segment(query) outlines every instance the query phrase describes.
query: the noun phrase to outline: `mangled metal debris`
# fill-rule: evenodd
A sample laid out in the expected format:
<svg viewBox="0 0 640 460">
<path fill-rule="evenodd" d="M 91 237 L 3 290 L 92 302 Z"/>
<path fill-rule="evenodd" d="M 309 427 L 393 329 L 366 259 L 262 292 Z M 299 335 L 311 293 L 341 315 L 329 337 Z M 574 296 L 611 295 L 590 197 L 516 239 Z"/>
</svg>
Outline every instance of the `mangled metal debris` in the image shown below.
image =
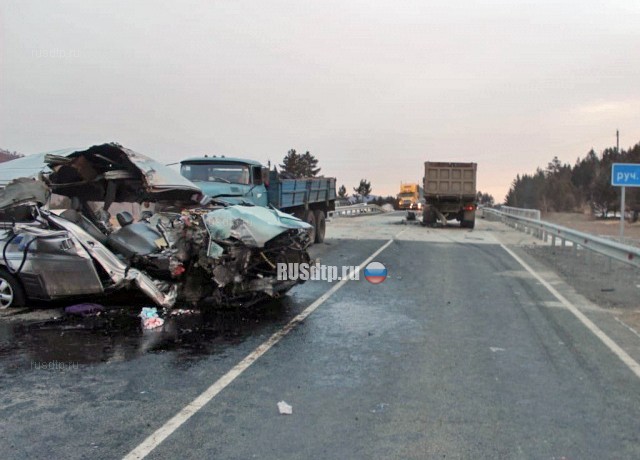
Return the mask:
<svg viewBox="0 0 640 460">
<path fill-rule="evenodd" d="M 62 151 L 14 160 L 0 165 L 0 184 L 7 184 L 0 194 L 0 307 L 18 306 L 28 299 L 53 299 L 107 293 L 134 286 L 161 307 L 172 307 L 178 300 L 192 304 L 229 305 L 249 305 L 268 297 L 278 296 L 293 287 L 297 282 L 277 280 L 275 267 L 277 263 L 308 262 L 309 225 L 287 214 L 260 207 L 211 202 L 205 207 L 201 203 L 208 202 L 197 187 L 176 172 L 147 157 L 115 144 L 104 144 L 86 149 Z M 64 198 L 64 209 L 48 210 L 51 195 Z M 134 205 L 146 205 L 136 220 Z M 150 212 L 150 202 L 158 212 Z"/>
</svg>

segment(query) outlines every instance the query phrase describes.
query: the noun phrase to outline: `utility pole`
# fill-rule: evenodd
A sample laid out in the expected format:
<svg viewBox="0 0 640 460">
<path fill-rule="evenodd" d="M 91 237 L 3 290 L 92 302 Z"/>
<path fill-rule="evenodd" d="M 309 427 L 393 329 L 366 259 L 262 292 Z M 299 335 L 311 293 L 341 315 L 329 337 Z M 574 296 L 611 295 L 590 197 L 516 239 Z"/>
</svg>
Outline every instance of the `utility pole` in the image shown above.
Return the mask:
<svg viewBox="0 0 640 460">
<path fill-rule="evenodd" d="M 621 188 L 621 201 L 620 206 L 621 204 L 620 213 L 620 237 L 622 241 L 624 234 L 624 228 L 625 206 L 625 188 L 623 185 Z M 616 133 L 616 153 L 619 157 L 619 131 L 617 128 Z"/>
</svg>

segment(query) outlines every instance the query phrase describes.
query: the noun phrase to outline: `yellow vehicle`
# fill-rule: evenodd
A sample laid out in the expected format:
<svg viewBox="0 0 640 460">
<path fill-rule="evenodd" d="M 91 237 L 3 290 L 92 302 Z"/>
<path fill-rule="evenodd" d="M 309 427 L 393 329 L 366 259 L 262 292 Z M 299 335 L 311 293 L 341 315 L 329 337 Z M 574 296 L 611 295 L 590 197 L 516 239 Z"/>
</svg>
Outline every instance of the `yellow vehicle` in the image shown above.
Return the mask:
<svg viewBox="0 0 640 460">
<path fill-rule="evenodd" d="M 400 192 L 397 196 L 397 209 L 418 210 L 422 208 L 422 204 L 420 200 L 422 195 L 422 189 L 419 184 L 415 183 L 411 183 L 403 184 L 401 182 Z"/>
</svg>

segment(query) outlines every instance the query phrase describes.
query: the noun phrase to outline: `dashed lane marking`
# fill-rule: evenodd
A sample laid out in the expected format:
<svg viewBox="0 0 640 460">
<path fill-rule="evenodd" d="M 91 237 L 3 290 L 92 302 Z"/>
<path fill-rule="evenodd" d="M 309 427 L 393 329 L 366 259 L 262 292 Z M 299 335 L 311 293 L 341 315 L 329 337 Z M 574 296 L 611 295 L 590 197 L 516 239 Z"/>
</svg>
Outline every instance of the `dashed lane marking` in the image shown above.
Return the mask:
<svg viewBox="0 0 640 460">
<path fill-rule="evenodd" d="M 256 361 L 268 351 L 298 325 L 302 322 L 335 293 L 349 281 L 349 279 L 343 279 L 321 296 L 267 340 L 260 345 L 248 355 L 181 410 L 124 457 L 125 460 L 143 459 L 190 418 L 200 410 L 238 377 Z M 357 267 L 356 271 L 362 271 L 364 267 L 389 246 L 405 229 L 390 239 Z"/>
</svg>

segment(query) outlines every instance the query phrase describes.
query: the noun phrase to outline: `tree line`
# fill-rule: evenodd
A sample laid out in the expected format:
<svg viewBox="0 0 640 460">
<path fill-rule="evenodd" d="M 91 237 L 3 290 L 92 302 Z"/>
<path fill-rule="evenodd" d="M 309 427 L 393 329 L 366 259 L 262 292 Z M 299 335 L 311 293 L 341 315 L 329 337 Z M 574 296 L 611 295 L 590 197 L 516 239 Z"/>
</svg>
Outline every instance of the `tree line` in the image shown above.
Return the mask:
<svg viewBox="0 0 640 460">
<path fill-rule="evenodd" d="M 605 217 L 611 212 L 618 210 L 620 206 L 620 188 L 611 186 L 611 164 L 616 163 L 640 163 L 640 142 L 628 150 L 618 150 L 614 147 L 605 148 L 599 155 L 592 148 L 584 158 L 578 158 L 573 166 L 561 163 L 555 156 L 545 169 L 537 168 L 534 174 L 517 175 L 512 184 L 505 198 L 505 204 L 509 206 L 539 209 L 544 212 L 574 212 L 589 209 L 593 215 Z M 640 205 L 640 191 L 636 188 L 626 188 L 626 203 L 629 209 L 636 210 Z"/>
<path fill-rule="evenodd" d="M 0 148 L 0 163 L 23 157 L 24 156 L 15 151 L 11 152 L 11 151 Z"/>
<path fill-rule="evenodd" d="M 279 166 L 281 175 L 286 178 L 293 178 L 316 177 L 321 170 L 318 166 L 318 159 L 308 151 L 303 154 L 298 153 L 296 149 L 290 149 Z M 394 203 L 394 197 L 377 197 L 372 200 L 368 200 L 372 193 L 371 182 L 365 179 L 361 179 L 357 187 L 353 188 L 354 193 L 353 195 L 357 202 L 365 202 L 370 201 L 377 204 Z M 350 199 L 346 188 L 343 184 L 338 191 L 338 197 L 345 200 Z"/>
</svg>

